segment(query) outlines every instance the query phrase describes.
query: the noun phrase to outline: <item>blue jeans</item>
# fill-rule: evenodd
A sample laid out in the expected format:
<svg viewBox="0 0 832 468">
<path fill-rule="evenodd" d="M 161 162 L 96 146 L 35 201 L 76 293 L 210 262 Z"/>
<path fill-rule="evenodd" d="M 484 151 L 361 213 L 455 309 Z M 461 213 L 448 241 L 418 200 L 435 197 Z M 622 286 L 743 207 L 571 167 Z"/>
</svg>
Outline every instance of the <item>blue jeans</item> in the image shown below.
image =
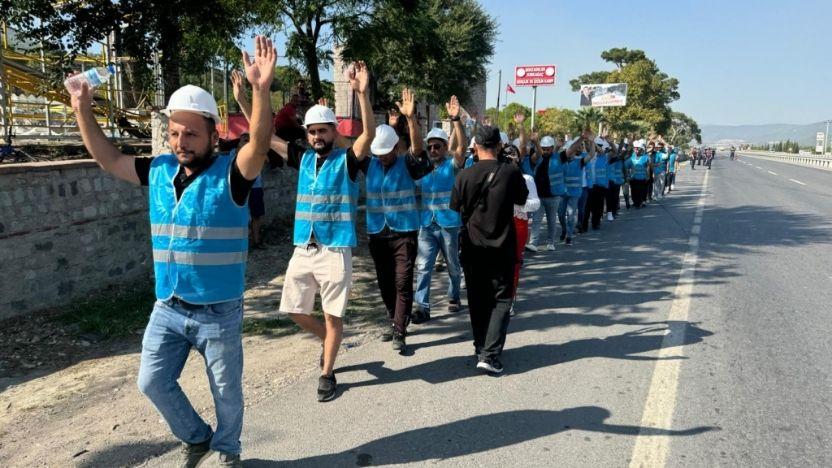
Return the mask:
<svg viewBox="0 0 832 468">
<path fill-rule="evenodd" d="M 541 208 L 532 215 L 532 224 L 529 244 L 533 245 L 537 245 L 539 241 L 546 241 L 545 237 L 541 238 L 541 232 L 543 228 L 542 223 L 544 212 L 547 220 L 547 232 L 551 243 L 555 243 L 556 235 L 558 207 L 562 197 L 556 196 L 554 197 L 540 197 L 541 204 Z"/>
<path fill-rule="evenodd" d="M 574 236 L 574 230 L 577 218 L 577 214 L 579 197 L 575 196 L 571 196 L 567 194 L 562 196 L 562 200 L 558 211 L 558 215 L 561 225 L 565 227 L 566 236 L 570 238 Z"/>
<path fill-rule="evenodd" d="M 143 337 L 138 383 L 139 390 L 148 397 L 165 420 L 176 437 L 189 444 L 201 443 L 211 438 L 211 450 L 231 454 L 239 454 L 241 450 L 240 437 L 243 419 L 242 373 L 243 367 L 243 352 L 241 339 L 243 310 L 242 299 L 232 301 L 202 306 L 185 305 L 175 300 L 156 301 Z M 215 433 L 197 413 L 177 382 L 192 346 L 203 356 L 215 407 L 217 426 Z"/>
<path fill-rule="evenodd" d="M 446 260 L 449 279 L 449 283 L 447 292 L 449 301 L 459 303 L 460 299 L 461 268 L 459 258 L 459 228 L 443 228 L 433 222 L 430 226 L 420 228 L 418 239 L 418 249 L 416 262 L 417 280 L 414 302 L 424 310 L 430 310 L 431 278 L 437 256 L 441 249 Z"/>
<path fill-rule="evenodd" d="M 582 192 L 578 200 L 577 215 L 577 221 L 579 224 L 582 231 L 586 231 L 588 226 L 588 219 L 586 216 L 588 215 L 587 211 L 589 195 L 589 187 L 583 187 Z"/>
</svg>

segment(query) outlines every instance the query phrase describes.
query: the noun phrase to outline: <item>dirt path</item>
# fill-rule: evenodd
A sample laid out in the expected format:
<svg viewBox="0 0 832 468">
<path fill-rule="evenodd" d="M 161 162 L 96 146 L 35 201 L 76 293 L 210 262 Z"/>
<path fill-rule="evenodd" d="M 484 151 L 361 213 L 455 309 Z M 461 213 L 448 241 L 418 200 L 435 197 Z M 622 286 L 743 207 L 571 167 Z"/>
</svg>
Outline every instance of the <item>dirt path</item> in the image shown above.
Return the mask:
<svg viewBox="0 0 832 468">
<path fill-rule="evenodd" d="M 177 443 L 160 417 L 143 395 L 138 392 L 135 381 L 139 364 L 140 334 L 119 341 L 98 344 L 75 339 L 71 347 L 63 348 L 54 324 L 33 320 L 26 328 L 39 343 L 44 354 L 25 361 L 32 372 L 0 379 L 0 466 L 125 466 L 134 465 L 176 447 Z M 276 311 L 286 264 L 291 254 L 291 247 L 286 239 L 280 239 L 280 244 L 263 251 L 254 251 L 249 259 L 246 307 L 247 332 L 243 338 L 245 353 L 244 392 L 247 407 L 254 405 L 280 388 L 317 369 L 319 342 L 296 330 L 285 317 L 278 320 Z M 341 353 L 346 353 L 378 335 L 384 315 L 375 286 L 374 269 L 364 246 L 355 250 L 354 288 L 347 320 L 346 335 Z M 208 420 L 213 419 L 213 405 L 201 357 L 193 351 L 179 382 L 198 411 Z M 43 324 L 44 336 L 38 335 L 37 323 Z"/>
</svg>

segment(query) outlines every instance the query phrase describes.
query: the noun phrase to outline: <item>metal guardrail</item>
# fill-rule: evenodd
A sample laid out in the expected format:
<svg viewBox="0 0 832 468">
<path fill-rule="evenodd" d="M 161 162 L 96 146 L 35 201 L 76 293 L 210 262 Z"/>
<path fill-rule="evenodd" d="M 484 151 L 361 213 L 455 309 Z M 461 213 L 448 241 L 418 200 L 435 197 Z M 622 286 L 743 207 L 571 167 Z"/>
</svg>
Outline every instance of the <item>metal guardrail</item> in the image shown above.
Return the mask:
<svg viewBox="0 0 832 468">
<path fill-rule="evenodd" d="M 814 156 L 796 155 L 756 153 L 757 152 L 744 152 L 739 155 L 745 156 L 757 157 L 776 160 L 796 165 L 817 168 L 832 171 L 832 158 L 819 156 L 815 157 Z"/>
</svg>

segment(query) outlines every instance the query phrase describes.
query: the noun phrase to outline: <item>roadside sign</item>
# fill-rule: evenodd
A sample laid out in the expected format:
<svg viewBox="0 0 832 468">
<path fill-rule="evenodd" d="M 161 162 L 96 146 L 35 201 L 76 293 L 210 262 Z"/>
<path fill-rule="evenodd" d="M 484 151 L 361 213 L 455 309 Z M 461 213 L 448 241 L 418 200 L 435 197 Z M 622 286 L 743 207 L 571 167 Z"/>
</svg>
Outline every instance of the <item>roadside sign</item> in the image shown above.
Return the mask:
<svg viewBox="0 0 832 468">
<path fill-rule="evenodd" d="M 580 106 L 603 107 L 618 107 L 626 105 L 628 87 L 627 83 L 617 83 L 613 84 L 592 84 L 582 85 L 580 91 Z"/>
<path fill-rule="evenodd" d="M 556 84 L 556 77 L 557 65 L 526 65 L 515 67 L 515 86 L 551 86 Z"/>
</svg>

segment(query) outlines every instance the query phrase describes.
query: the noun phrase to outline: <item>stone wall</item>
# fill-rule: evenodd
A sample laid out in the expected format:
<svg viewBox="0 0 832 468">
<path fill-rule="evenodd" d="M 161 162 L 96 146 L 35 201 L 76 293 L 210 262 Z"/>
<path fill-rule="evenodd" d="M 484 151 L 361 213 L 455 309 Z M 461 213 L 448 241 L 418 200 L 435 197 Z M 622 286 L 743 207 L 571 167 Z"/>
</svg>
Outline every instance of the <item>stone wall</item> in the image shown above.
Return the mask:
<svg viewBox="0 0 832 468">
<path fill-rule="evenodd" d="M 120 181 L 103 172 L 92 160 L 0 165 L 0 319 L 64 304 L 89 292 L 114 284 L 119 284 L 150 277 L 152 268 L 146 189 Z M 292 215 L 296 185 L 296 171 L 289 169 L 266 171 L 264 178 L 268 223 L 276 219 L 288 220 Z"/>
</svg>

